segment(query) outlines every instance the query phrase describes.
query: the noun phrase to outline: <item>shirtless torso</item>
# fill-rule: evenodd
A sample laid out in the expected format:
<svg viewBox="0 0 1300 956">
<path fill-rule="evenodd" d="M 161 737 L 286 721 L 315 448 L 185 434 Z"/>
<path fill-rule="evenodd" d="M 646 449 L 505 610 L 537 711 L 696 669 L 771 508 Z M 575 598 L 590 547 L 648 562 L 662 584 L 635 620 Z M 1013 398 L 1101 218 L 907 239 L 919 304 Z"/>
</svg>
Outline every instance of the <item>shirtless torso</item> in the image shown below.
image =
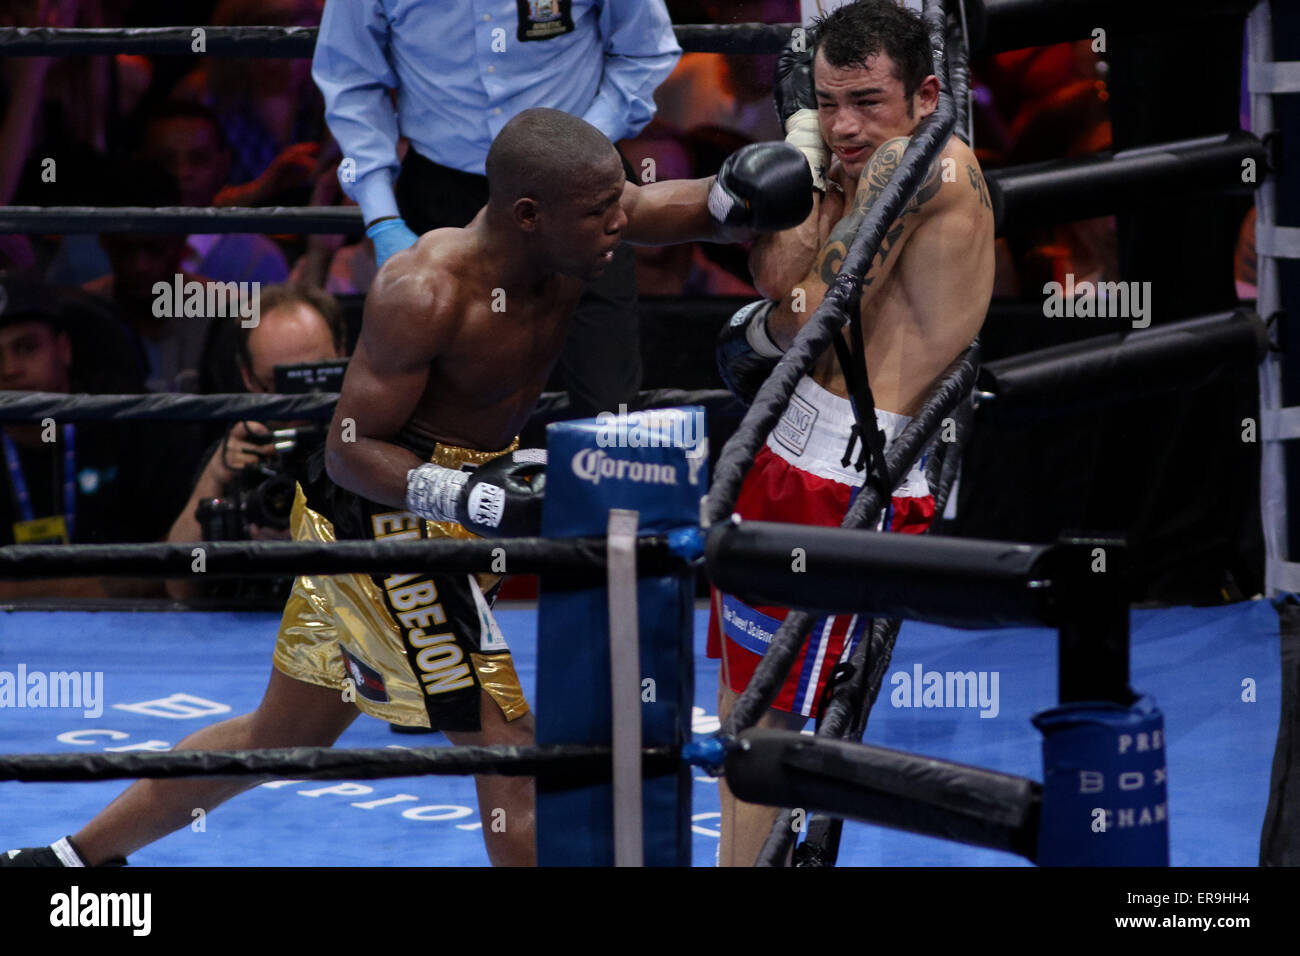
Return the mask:
<svg viewBox="0 0 1300 956">
<path fill-rule="evenodd" d="M 389 348 L 400 349 L 412 357 L 423 352 L 428 363 L 427 381 L 403 431 L 424 439 L 491 451 L 507 446 L 525 424 L 564 345 L 570 317 L 585 285 L 578 279 L 557 274 L 524 288 L 507 289 L 498 263 L 483 260 L 464 239 L 464 230 L 444 229 L 428 233 L 420 243 L 422 281 L 434 291 L 434 306 L 425 325 L 379 320 Z"/>
<path fill-rule="evenodd" d="M 619 241 L 654 245 L 718 237 L 718 227 L 709 216 L 707 200 L 712 180 L 675 180 L 639 186 L 626 182 L 613 148 L 608 175 L 588 189 L 575 188 L 575 197 L 562 208 L 562 236 L 529 240 L 507 220 L 493 222 L 488 206 L 465 229 L 434 230 L 384 265 L 368 297 L 360 338 L 351 361 L 327 440 L 327 465 L 333 481 L 370 501 L 402 508 L 406 504 L 407 474 L 424 460 L 402 445 L 440 443 L 492 452 L 507 447 L 524 426 L 564 345 L 571 315 L 586 283 L 607 266 Z"/>
<path fill-rule="evenodd" d="M 951 137 L 906 212 L 891 226 L 865 277 L 861 313 L 868 372 L 877 408 L 906 415 L 914 414 L 932 384 L 949 364 L 977 335 L 987 310 L 994 276 L 992 208 L 975 154 L 956 137 Z M 774 340 L 785 348 L 821 301 L 863 219 L 901 159 L 907 140 L 899 137 L 879 146 L 859 179 L 848 175 L 836 159 L 828 174 L 834 185 L 818 200 L 816 215 L 781 243 L 762 239 L 754 261 L 776 281 L 762 291 L 784 300 L 768 321 Z M 833 351 L 828 350 L 816 364 L 811 378 L 837 395 L 848 396 L 843 376 Z M 804 289 L 805 309 L 800 313 L 793 310 L 795 287 Z M 787 260 L 774 270 L 769 258 L 779 253 Z"/>
</svg>

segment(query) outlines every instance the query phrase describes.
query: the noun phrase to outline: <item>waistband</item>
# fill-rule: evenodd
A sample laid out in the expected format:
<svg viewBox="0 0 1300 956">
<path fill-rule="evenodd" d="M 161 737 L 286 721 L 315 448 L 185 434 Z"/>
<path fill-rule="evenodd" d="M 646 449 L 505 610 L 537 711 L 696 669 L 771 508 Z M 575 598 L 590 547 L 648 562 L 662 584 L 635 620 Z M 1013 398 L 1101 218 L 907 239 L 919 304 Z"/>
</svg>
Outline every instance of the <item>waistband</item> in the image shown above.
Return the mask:
<svg viewBox="0 0 1300 956">
<path fill-rule="evenodd" d="M 767 447 L 774 453 L 802 471 L 853 486 L 863 484 L 868 452 L 857 431 L 857 425 L 850 400 L 829 391 L 806 376 L 800 380 L 787 408 L 767 439 Z M 924 473 L 929 446 L 903 479 L 895 494 L 899 497 L 919 497 L 930 493 Z M 880 409 L 875 409 L 876 423 L 885 436 L 887 450 L 911 421 L 911 417 Z"/>
<path fill-rule="evenodd" d="M 410 171 L 419 176 L 435 176 L 447 179 L 463 179 L 467 185 L 471 185 L 481 188 L 486 185 L 486 176 L 480 174 L 467 172 L 440 164 L 422 155 L 413 146 L 408 149 L 400 170 L 404 173 Z"/>
<path fill-rule="evenodd" d="M 465 465 L 479 466 L 504 454 L 517 450 L 518 446 L 518 437 L 512 440 L 508 446 L 496 451 L 487 451 L 458 446 L 431 439 L 413 432 L 404 426 L 393 439 L 393 443 L 434 464 L 446 467 L 456 468 Z"/>
</svg>

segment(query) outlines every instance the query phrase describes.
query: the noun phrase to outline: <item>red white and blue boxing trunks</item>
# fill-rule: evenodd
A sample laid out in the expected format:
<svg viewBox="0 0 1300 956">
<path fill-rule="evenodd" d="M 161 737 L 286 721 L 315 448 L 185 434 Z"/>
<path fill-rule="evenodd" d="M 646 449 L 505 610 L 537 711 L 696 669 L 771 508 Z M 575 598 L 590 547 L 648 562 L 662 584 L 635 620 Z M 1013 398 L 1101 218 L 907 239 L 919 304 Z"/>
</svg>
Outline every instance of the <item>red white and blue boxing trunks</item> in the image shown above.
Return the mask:
<svg viewBox="0 0 1300 956">
<path fill-rule="evenodd" d="M 805 376 L 743 483 L 735 510 L 743 519 L 839 527 L 855 495 L 863 485 L 869 453 L 860 438 L 849 400 L 831 393 Z M 733 692 L 743 691 L 788 609 L 750 606 L 735 597 L 714 592 L 708 639 L 708 657 L 723 658 L 722 679 Z M 823 617 L 816 622 L 773 706 L 778 710 L 815 717 L 829 678 L 837 664 L 848 659 L 864 634 L 870 619 L 857 615 Z M 876 530 L 921 534 L 930 526 L 935 506 L 924 473 L 926 455 L 921 456 L 899 484 Z M 909 417 L 877 409 L 876 419 L 889 447 L 910 421 Z"/>
</svg>

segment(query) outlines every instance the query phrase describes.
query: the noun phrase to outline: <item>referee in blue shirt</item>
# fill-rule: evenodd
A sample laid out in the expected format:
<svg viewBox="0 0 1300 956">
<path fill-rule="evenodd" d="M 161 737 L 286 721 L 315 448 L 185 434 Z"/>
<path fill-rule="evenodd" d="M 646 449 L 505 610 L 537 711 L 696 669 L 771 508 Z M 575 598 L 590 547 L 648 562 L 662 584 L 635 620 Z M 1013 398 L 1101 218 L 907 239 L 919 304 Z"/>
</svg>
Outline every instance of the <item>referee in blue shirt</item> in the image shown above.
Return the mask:
<svg viewBox="0 0 1300 956">
<path fill-rule="evenodd" d="M 638 134 L 654 115 L 653 91 L 670 74 L 680 55 L 664 0 L 327 0 L 313 59 L 313 76 L 324 97 L 327 122 L 345 157 L 339 173 L 343 190 L 359 204 L 380 263 L 433 228 L 465 226 L 487 201 L 485 158 L 493 138 L 512 117 L 530 107 L 552 107 L 583 118 L 615 142 Z M 633 400 L 642 379 L 632 250 L 622 245 L 611 265 L 581 299 L 561 363 L 574 417 L 588 417 Z M 404 135 L 411 145 L 399 168 L 397 141 Z M 396 89 L 396 109 L 387 90 Z"/>
</svg>

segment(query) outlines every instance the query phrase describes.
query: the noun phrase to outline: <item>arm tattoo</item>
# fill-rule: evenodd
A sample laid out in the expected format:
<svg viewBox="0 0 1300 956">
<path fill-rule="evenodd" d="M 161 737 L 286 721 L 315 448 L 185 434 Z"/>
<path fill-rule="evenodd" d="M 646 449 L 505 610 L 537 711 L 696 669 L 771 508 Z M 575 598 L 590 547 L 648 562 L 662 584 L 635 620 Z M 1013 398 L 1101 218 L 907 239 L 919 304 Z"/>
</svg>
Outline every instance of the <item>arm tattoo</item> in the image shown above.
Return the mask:
<svg viewBox="0 0 1300 956">
<path fill-rule="evenodd" d="M 967 164 L 966 168 L 972 186 L 978 195 L 982 205 L 991 209 L 991 202 L 988 196 L 986 184 L 981 174 L 973 165 Z"/>
<path fill-rule="evenodd" d="M 909 137 L 898 137 L 883 144 L 876 150 L 861 177 L 852 210 L 838 222 L 830 234 L 818 257 L 816 268 L 822 280 L 829 286 L 839 272 L 848 250 L 862 223 L 883 192 L 902 159 Z M 936 165 L 897 221 L 889 228 L 882 240 L 873 265 L 883 264 L 903 233 L 905 216 L 919 211 L 922 206 L 937 194 L 941 186 L 941 179 Z M 864 287 L 872 282 L 870 267 L 863 281 Z"/>
</svg>

